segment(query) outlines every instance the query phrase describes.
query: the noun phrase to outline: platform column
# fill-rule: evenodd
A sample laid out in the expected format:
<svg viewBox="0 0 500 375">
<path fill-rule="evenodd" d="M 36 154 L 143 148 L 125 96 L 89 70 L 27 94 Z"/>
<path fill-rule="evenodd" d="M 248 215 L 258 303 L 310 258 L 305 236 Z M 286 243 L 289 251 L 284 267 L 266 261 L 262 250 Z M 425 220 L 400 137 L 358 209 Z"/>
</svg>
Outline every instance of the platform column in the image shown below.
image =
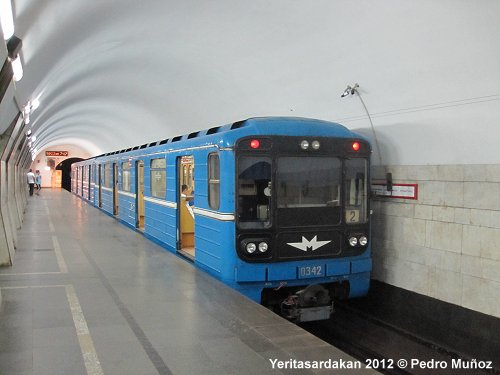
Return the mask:
<svg viewBox="0 0 500 375">
<path fill-rule="evenodd" d="M 11 156 L 13 147 L 23 125 L 23 121 L 20 113 L 18 113 L 10 125 L 0 137 L 0 153 L 1 157 L 0 164 L 0 266 L 8 266 L 12 265 L 12 259 L 15 249 L 15 232 L 16 228 L 13 224 L 14 219 L 9 204 L 9 188 L 14 187 L 9 181 L 14 177 L 12 171 L 9 171 L 7 161 Z"/>
</svg>

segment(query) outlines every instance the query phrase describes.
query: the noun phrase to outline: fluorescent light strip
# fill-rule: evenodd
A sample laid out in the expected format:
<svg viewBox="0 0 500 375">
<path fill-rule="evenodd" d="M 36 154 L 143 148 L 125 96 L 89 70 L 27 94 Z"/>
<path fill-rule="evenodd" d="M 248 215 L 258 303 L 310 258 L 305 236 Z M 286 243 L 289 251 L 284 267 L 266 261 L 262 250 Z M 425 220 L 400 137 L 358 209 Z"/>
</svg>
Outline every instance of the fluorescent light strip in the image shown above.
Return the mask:
<svg viewBox="0 0 500 375">
<path fill-rule="evenodd" d="M 21 61 L 19 54 L 15 59 L 11 61 L 12 69 L 13 69 L 14 79 L 15 81 L 19 81 L 22 79 L 23 75 L 23 69 Z M 24 121 L 28 124 L 29 122 Z"/>
<path fill-rule="evenodd" d="M 13 36 L 14 32 L 14 25 L 12 7 L 11 0 L 0 0 L 0 21 L 1 25 L 4 35 L 4 39 L 7 40 Z"/>
</svg>

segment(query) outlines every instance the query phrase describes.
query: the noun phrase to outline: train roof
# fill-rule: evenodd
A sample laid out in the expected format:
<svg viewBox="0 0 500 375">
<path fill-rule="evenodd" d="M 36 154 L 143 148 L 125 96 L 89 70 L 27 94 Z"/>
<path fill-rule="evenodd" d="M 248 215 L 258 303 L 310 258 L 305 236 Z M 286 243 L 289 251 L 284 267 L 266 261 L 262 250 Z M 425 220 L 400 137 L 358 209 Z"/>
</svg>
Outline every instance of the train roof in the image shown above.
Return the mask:
<svg viewBox="0 0 500 375">
<path fill-rule="evenodd" d="M 314 119 L 294 117 L 255 117 L 221 126 L 212 127 L 208 129 L 177 136 L 170 138 L 111 152 L 102 154 L 89 159 L 104 158 L 126 153 L 129 155 L 142 154 L 144 149 L 148 149 L 148 151 L 157 152 L 161 150 L 171 150 L 186 147 L 194 147 L 212 144 L 216 144 L 221 147 L 232 147 L 238 139 L 247 136 L 277 135 L 290 136 L 318 136 L 366 139 L 361 135 L 351 131 L 344 126 L 337 123 Z"/>
</svg>

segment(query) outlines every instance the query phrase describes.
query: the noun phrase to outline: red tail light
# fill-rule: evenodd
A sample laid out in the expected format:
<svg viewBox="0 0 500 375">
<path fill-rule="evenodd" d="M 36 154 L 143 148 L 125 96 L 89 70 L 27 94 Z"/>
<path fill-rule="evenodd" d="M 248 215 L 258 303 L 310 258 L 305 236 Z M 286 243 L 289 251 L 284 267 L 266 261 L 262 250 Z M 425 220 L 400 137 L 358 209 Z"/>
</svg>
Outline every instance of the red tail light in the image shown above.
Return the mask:
<svg viewBox="0 0 500 375">
<path fill-rule="evenodd" d="M 250 146 L 252 149 L 256 149 L 260 148 L 260 141 L 256 139 L 254 139 L 250 141 Z"/>
</svg>

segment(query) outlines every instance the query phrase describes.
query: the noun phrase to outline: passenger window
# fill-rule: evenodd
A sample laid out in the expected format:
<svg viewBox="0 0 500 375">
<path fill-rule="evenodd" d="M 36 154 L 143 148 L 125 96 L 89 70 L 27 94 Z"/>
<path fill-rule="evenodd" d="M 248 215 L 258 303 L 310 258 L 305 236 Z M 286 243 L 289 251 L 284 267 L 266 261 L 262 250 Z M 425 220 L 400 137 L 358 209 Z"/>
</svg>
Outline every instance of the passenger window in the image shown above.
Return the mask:
<svg viewBox="0 0 500 375">
<path fill-rule="evenodd" d="M 151 162 L 150 174 L 151 184 L 151 195 L 155 197 L 161 198 L 165 199 L 166 189 L 166 159 L 162 158 L 157 159 L 152 159 Z"/>
<path fill-rule="evenodd" d="M 219 154 L 213 153 L 208 155 L 208 185 L 209 191 L 208 190 L 209 207 L 215 210 L 218 210 L 220 206 L 220 163 Z"/>
<path fill-rule="evenodd" d="M 111 180 L 112 182 L 111 173 L 111 163 L 107 163 L 105 166 L 104 175 L 104 186 L 110 188 L 112 187 Z"/>
<path fill-rule="evenodd" d="M 130 162 L 128 161 L 122 163 L 122 190 L 126 192 L 129 192 L 130 190 Z"/>
</svg>

